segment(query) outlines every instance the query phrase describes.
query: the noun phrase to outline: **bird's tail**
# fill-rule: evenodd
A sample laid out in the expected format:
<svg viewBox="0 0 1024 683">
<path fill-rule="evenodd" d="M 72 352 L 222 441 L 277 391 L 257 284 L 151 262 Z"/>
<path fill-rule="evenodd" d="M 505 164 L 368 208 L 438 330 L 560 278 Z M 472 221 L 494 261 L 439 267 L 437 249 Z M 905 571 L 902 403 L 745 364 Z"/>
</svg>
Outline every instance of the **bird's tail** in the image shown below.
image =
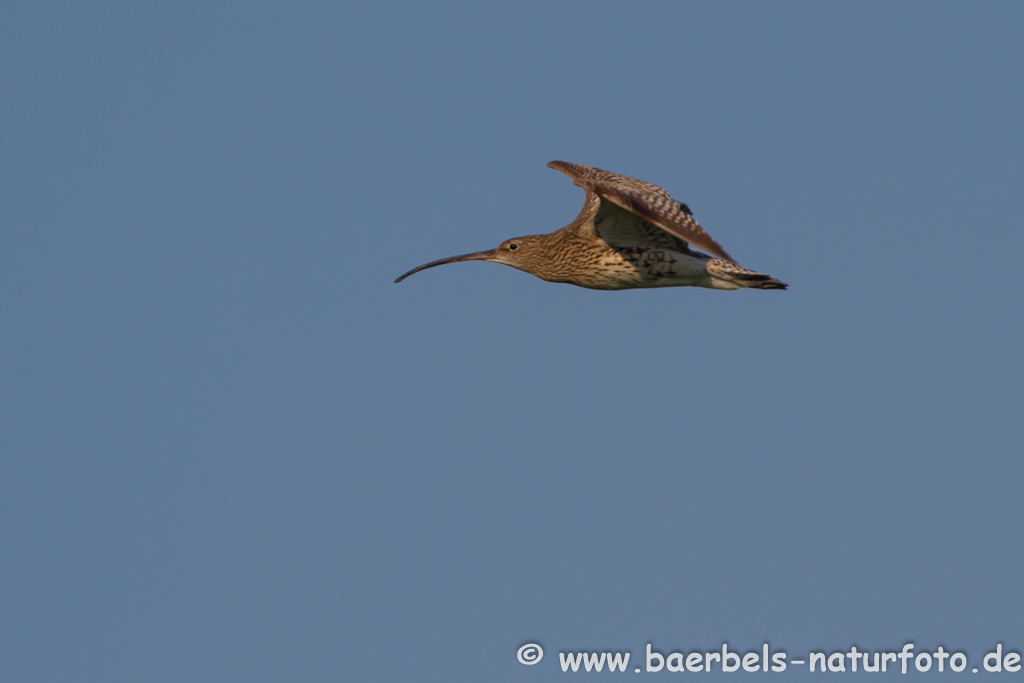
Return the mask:
<svg viewBox="0 0 1024 683">
<path fill-rule="evenodd" d="M 770 276 L 758 273 L 756 278 L 745 279 L 744 283 L 747 288 L 766 289 L 778 289 L 785 290 L 789 288 L 787 284 Z"/>
<path fill-rule="evenodd" d="M 779 289 L 784 290 L 788 288 L 787 284 L 768 275 L 749 270 L 733 263 L 719 259 L 710 259 L 707 264 L 708 273 L 714 278 L 723 282 L 727 286 L 721 287 L 726 289 L 743 288 L 768 289 Z"/>
</svg>

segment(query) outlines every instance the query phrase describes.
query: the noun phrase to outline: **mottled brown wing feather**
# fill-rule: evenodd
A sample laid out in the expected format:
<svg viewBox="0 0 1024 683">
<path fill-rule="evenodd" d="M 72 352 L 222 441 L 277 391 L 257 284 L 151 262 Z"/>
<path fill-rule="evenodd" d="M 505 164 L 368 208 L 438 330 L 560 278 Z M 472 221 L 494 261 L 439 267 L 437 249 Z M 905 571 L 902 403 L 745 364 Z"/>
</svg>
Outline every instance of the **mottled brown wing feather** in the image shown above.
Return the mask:
<svg viewBox="0 0 1024 683">
<path fill-rule="evenodd" d="M 734 259 L 699 225 L 686 205 L 673 199 L 665 189 L 657 185 L 619 174 L 580 164 L 553 160 L 547 165 L 566 174 L 580 187 L 605 199 L 635 214 L 684 241 L 717 257 L 736 263 Z"/>
</svg>

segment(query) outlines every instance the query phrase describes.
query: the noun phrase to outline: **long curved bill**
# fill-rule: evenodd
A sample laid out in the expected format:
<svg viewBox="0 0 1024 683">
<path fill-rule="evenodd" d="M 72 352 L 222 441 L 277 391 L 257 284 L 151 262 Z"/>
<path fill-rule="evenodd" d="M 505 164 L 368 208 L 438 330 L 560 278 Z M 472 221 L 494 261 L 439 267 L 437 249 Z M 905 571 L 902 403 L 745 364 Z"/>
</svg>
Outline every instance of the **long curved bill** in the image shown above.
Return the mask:
<svg viewBox="0 0 1024 683">
<path fill-rule="evenodd" d="M 479 252 L 450 257 L 430 262 L 415 268 L 407 272 L 396 279 L 395 283 L 400 282 L 409 276 L 420 271 L 437 266 L 455 262 L 475 260 L 490 260 L 494 258 L 495 250 Z"/>
</svg>

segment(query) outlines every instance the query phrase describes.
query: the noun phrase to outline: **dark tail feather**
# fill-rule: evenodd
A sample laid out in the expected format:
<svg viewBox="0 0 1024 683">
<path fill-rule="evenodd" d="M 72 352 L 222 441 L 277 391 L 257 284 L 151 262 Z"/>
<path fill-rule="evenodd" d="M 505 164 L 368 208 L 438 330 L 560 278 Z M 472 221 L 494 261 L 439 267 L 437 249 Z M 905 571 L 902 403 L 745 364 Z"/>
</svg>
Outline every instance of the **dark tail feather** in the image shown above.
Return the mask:
<svg viewBox="0 0 1024 683">
<path fill-rule="evenodd" d="M 753 279 L 746 286 L 749 288 L 766 289 L 775 289 L 784 290 L 788 289 L 788 285 L 785 283 L 766 275 L 762 275 L 757 279 Z"/>
<path fill-rule="evenodd" d="M 787 284 L 776 279 L 768 275 L 761 273 L 748 271 L 746 272 L 733 273 L 733 277 L 740 281 L 744 287 L 748 288 L 765 289 L 779 289 L 784 290 L 788 288 Z"/>
</svg>

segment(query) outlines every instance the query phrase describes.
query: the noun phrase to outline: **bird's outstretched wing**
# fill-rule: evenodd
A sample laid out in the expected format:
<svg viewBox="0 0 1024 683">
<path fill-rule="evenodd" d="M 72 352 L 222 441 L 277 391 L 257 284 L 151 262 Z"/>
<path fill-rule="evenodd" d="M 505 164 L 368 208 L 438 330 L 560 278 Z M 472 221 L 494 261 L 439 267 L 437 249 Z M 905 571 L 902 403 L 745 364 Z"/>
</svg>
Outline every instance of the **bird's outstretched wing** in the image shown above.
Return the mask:
<svg viewBox="0 0 1024 683">
<path fill-rule="evenodd" d="M 619 174 L 580 164 L 553 160 L 548 166 L 564 173 L 573 179 L 574 183 L 587 191 L 588 201 L 584 208 L 584 214 L 590 211 L 596 213 L 591 194 L 618 206 L 680 239 L 719 258 L 735 263 L 734 259 L 699 225 L 686 205 L 673 199 L 665 189 L 657 185 Z"/>
</svg>

